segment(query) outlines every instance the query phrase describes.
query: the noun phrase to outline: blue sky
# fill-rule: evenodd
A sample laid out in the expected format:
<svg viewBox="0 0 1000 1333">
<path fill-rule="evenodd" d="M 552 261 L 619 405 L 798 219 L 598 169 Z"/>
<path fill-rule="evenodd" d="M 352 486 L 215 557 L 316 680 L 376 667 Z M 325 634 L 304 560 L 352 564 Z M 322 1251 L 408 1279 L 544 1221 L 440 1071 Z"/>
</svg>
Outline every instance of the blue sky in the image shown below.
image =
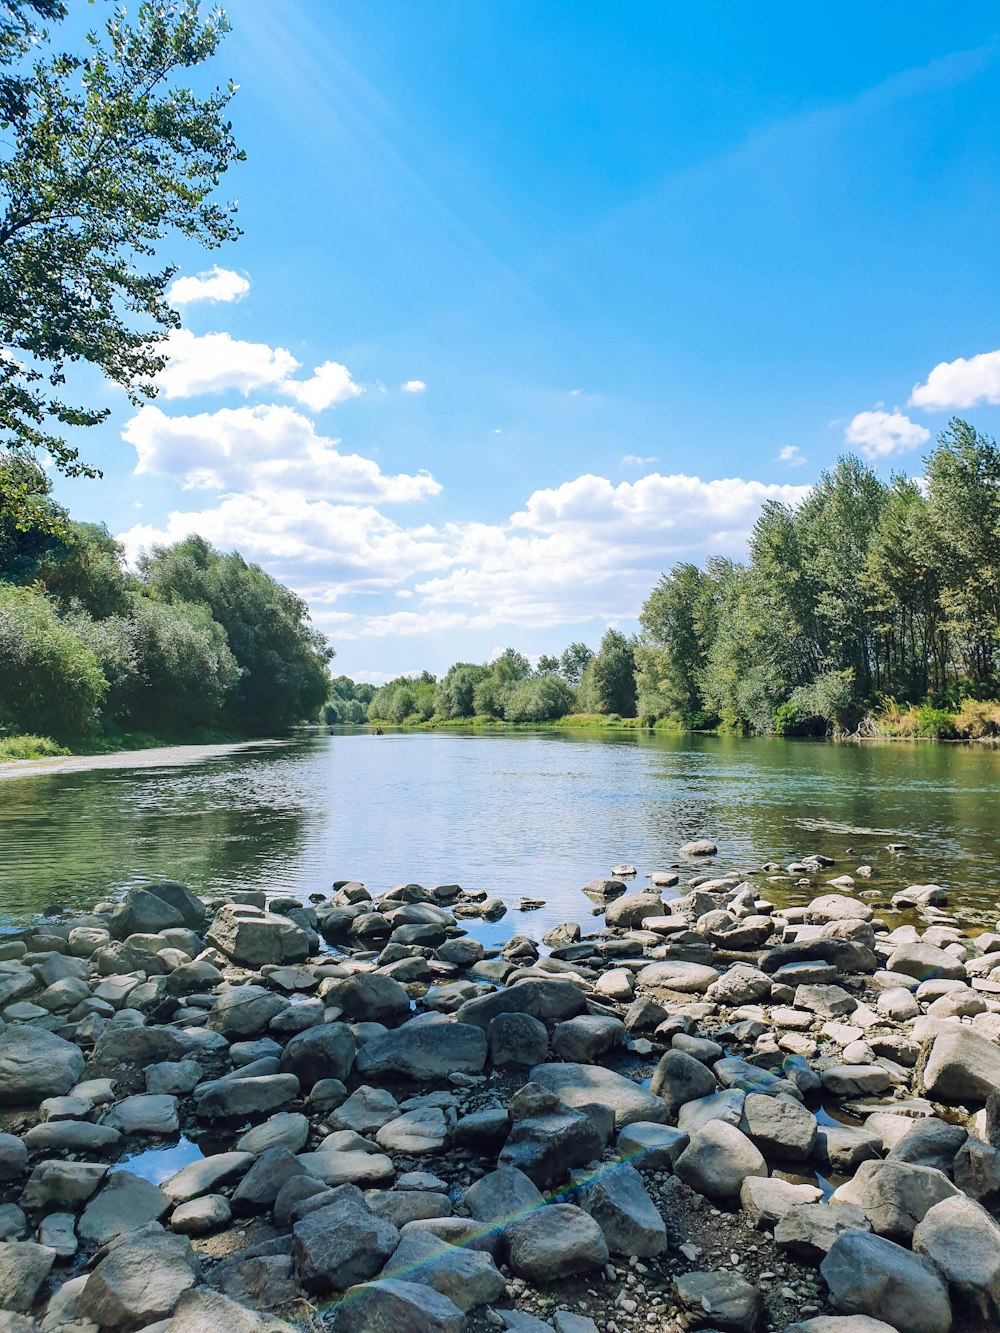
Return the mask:
<svg viewBox="0 0 1000 1333">
<path fill-rule="evenodd" d="M 953 413 L 1000 434 L 1000 92 L 1000 26 L 995 5 L 922 3 L 627 5 L 479 0 L 230 0 L 233 28 L 212 74 L 241 84 L 232 115 L 249 161 L 231 172 L 225 191 L 240 200 L 241 242 L 214 254 L 180 250 L 183 328 L 156 404 L 137 413 L 116 390 L 112 418 L 84 442 L 106 478 L 56 485 L 76 516 L 107 521 L 131 551 L 195 531 L 258 562 L 304 595 L 338 651 L 335 669 L 369 678 L 485 657 L 508 643 L 534 654 L 597 638 L 609 622 L 630 628 L 660 570 L 717 551 L 738 554 L 764 498 L 793 499 L 847 448 L 867 453 L 883 473 L 920 471 L 922 454 Z"/>
</svg>

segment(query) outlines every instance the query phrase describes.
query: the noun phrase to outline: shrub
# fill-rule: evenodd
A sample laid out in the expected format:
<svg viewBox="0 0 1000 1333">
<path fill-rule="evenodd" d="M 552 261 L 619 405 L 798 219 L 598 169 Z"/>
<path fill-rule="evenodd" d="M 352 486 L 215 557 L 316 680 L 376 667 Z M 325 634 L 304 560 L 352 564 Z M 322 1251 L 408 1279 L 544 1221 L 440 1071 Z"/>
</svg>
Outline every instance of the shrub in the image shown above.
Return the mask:
<svg viewBox="0 0 1000 1333">
<path fill-rule="evenodd" d="M 790 700 L 778 705 L 774 712 L 773 719 L 773 729 L 775 734 L 779 736 L 792 736 L 801 734 L 804 729 L 804 719 L 797 704 Z"/>
<path fill-rule="evenodd" d="M 956 733 L 963 738 L 976 739 L 1000 735 L 1000 702 L 965 699 L 953 720 Z"/>
<path fill-rule="evenodd" d="M 928 738 L 945 739 L 956 737 L 955 715 L 944 709 L 936 708 L 929 704 L 922 704 L 916 709 L 917 727 L 917 735 Z"/>
</svg>

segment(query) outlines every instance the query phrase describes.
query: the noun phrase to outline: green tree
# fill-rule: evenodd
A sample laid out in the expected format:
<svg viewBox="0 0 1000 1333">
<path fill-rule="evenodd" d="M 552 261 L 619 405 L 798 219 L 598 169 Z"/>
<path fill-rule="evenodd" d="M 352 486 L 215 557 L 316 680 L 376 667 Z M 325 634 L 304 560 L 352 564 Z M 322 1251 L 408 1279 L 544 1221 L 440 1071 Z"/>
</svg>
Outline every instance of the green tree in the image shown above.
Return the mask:
<svg viewBox="0 0 1000 1333">
<path fill-rule="evenodd" d="M 525 723 L 555 720 L 572 711 L 575 705 L 575 693 L 567 683 L 554 674 L 549 674 L 516 683 L 510 687 L 504 702 L 504 717 L 507 721 Z"/>
<path fill-rule="evenodd" d="M 453 720 L 475 716 L 475 688 L 488 674 L 488 668 L 481 665 L 468 663 L 455 663 L 437 685 L 435 700 L 435 712 L 444 719 Z"/>
<path fill-rule="evenodd" d="M 604 713 L 616 713 L 623 717 L 635 717 L 637 703 L 635 671 L 634 642 L 619 631 L 609 628 L 603 636 L 597 653 L 587 669 L 592 710 Z"/>
<path fill-rule="evenodd" d="M 115 11 L 102 32 L 90 32 L 82 55 L 53 50 L 25 64 L 46 39 L 37 22 L 63 18 L 66 6 L 53 0 L 0 0 L 0 122 L 4 131 L 0 157 L 0 446 L 10 449 L 45 449 L 66 475 L 99 475 L 65 438 L 65 430 L 101 423 L 109 410 L 72 404 L 63 393 L 72 366 L 88 362 L 137 401 L 154 394 L 154 377 L 164 364 L 161 338 L 179 322 L 165 294 L 176 267 L 161 260 L 164 240 L 177 235 L 211 248 L 237 237 L 233 207 L 212 198 L 227 168 L 242 157 L 226 115 L 234 84 L 200 96 L 185 84 L 187 74 L 214 55 L 229 25 L 220 10 L 202 20 L 198 0 L 143 0 L 130 21 L 124 8 Z M 3 499 L 19 519 L 26 516 L 15 491 Z"/>
<path fill-rule="evenodd" d="M 536 674 L 541 675 L 554 675 L 560 673 L 560 661 L 557 657 L 547 654 L 541 654 L 538 660 L 536 668 Z"/>
<path fill-rule="evenodd" d="M 560 657 L 561 673 L 566 681 L 573 686 L 578 686 L 581 682 L 585 669 L 594 656 L 593 651 L 585 644 L 581 642 L 572 642 L 563 652 Z"/>
<path fill-rule="evenodd" d="M 278 734 L 304 719 L 314 719 L 328 695 L 329 683 L 327 664 L 334 654 L 322 636 L 312 628 L 306 603 L 256 565 L 249 564 L 237 553 L 222 555 L 201 538 L 191 537 L 171 547 L 153 549 L 139 564 L 149 595 L 161 601 L 199 603 L 206 606 L 225 631 L 230 648 L 242 673 L 233 697 L 232 714 L 239 727 L 253 734 Z"/>
</svg>

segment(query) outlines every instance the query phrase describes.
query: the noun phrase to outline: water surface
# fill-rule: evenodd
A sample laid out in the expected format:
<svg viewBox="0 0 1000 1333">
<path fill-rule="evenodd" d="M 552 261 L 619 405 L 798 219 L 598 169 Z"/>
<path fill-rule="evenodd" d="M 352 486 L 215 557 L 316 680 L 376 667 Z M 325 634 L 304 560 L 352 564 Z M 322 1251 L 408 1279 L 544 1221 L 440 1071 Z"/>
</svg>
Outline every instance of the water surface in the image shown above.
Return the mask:
<svg viewBox="0 0 1000 1333">
<path fill-rule="evenodd" d="M 869 886 L 889 894 L 903 883 L 944 883 L 968 923 L 994 924 L 1000 892 L 1000 839 L 997 802 L 1000 751 L 980 747 L 892 744 L 856 746 L 781 740 L 563 732 L 494 734 L 349 732 L 246 747 L 141 752 L 85 769 L 70 765 L 36 769 L 0 783 L 0 920 L 13 924 L 46 907 L 88 907 L 144 880 L 174 878 L 200 891 L 257 888 L 305 897 L 342 878 L 361 878 L 374 893 L 408 879 L 428 884 L 454 881 L 501 896 L 515 910 L 522 896 L 546 900 L 541 911 L 511 914 L 491 931 L 499 938 L 515 929 L 536 937 L 557 920 L 587 920 L 593 906 L 578 889 L 622 860 L 634 863 L 642 876 L 678 862 L 681 843 L 708 835 L 720 845 L 712 869 L 750 871 L 766 862 L 820 851 L 837 859 L 830 877 L 869 862 L 878 874 Z M 775 901 L 800 901 L 818 890 L 754 879 Z M 905 854 L 886 851 L 890 841 L 911 844 Z M 688 861 L 684 879 L 705 867 Z"/>
</svg>

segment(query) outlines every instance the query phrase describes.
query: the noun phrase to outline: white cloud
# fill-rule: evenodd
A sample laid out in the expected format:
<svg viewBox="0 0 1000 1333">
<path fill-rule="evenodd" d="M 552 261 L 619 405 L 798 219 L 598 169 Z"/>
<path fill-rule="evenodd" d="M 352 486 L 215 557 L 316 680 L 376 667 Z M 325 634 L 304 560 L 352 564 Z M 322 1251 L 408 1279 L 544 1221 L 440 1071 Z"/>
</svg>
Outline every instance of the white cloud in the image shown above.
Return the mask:
<svg viewBox="0 0 1000 1333">
<path fill-rule="evenodd" d="M 910 405 L 929 411 L 968 408 L 981 403 L 1000 404 L 1000 349 L 992 352 L 978 354 L 970 358 L 958 358 L 951 362 L 941 362 L 932 369 L 925 383 L 914 387 L 909 401 Z"/>
<path fill-rule="evenodd" d="M 401 387 L 402 391 L 409 393 L 418 394 L 424 392 L 427 386 L 424 381 L 417 379 L 411 379 L 402 383 Z"/>
<path fill-rule="evenodd" d="M 338 450 L 339 441 L 318 434 L 312 422 L 292 407 L 277 405 L 246 406 L 187 416 L 168 416 L 154 405 L 145 405 L 126 423 L 121 436 L 137 450 L 136 472 L 172 477 L 185 488 L 246 492 L 252 495 L 294 494 L 338 501 L 369 503 L 416 500 L 440 493 L 441 486 L 428 472 L 387 476 L 373 460 Z"/>
<path fill-rule="evenodd" d="M 866 457 L 874 459 L 904 452 L 924 444 L 930 437 L 929 431 L 897 410 L 890 413 L 883 410 L 859 412 L 849 424 L 845 432 L 846 443 L 858 446 Z"/>
<path fill-rule="evenodd" d="M 176 329 L 170 335 L 164 349 L 169 361 L 157 380 L 163 394 L 167 399 L 184 398 L 235 389 L 245 395 L 257 389 L 279 385 L 299 367 L 299 363 L 287 349 L 235 339 L 225 332 L 197 335 L 186 329 Z"/>
<path fill-rule="evenodd" d="M 798 446 L 790 444 L 782 447 L 778 456 L 778 460 L 792 466 L 802 466 L 807 460 L 802 454 Z"/>
<path fill-rule="evenodd" d="M 215 303 L 241 300 L 250 291 L 250 280 L 244 275 L 215 265 L 210 269 L 194 276 L 185 276 L 177 278 L 172 282 L 167 292 L 167 300 L 174 306 L 182 306 L 205 300 Z"/>
<path fill-rule="evenodd" d="M 315 411 L 319 411 L 362 394 L 365 389 L 353 381 L 350 371 L 340 363 L 328 361 L 315 368 L 313 375 L 308 381 L 285 380 L 278 386 L 281 391 L 295 398 Z"/>
<path fill-rule="evenodd" d="M 621 458 L 619 466 L 622 468 L 631 467 L 643 467 L 651 465 L 658 461 L 656 456 L 640 456 L 630 453 L 625 455 Z"/>
</svg>

